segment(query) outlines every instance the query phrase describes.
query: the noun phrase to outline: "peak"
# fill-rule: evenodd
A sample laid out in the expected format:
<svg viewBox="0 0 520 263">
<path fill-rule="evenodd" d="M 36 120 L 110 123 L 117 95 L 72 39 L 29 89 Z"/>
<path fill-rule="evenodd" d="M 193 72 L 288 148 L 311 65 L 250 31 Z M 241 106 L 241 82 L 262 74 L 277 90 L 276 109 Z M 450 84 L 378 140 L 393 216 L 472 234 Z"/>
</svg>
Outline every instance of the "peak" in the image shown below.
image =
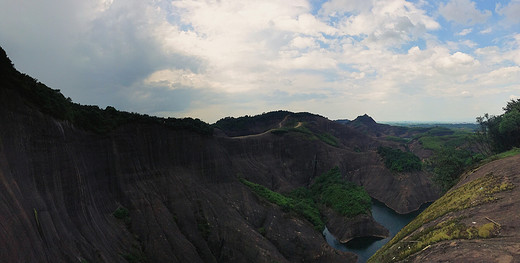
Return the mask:
<svg viewBox="0 0 520 263">
<path fill-rule="evenodd" d="M 374 124 L 376 123 L 373 118 L 366 114 L 365 114 L 361 116 L 359 116 L 353 121 L 363 122 L 361 123 L 368 124 Z"/>
</svg>

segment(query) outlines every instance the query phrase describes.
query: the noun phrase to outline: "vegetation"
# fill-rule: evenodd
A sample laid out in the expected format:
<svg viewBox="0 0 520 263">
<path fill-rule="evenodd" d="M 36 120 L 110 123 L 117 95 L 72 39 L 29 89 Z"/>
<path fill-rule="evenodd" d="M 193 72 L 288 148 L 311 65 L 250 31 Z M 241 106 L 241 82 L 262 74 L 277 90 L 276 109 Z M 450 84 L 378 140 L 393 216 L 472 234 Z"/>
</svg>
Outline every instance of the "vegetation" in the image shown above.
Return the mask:
<svg viewBox="0 0 520 263">
<path fill-rule="evenodd" d="M 126 260 L 130 263 L 144 263 L 149 262 L 149 261 L 145 253 L 143 252 L 142 245 L 138 243 L 133 243 L 132 246 L 128 252 L 119 254 Z"/>
<path fill-rule="evenodd" d="M 338 147 L 339 142 L 338 138 L 328 133 L 320 133 L 311 131 L 311 130 L 304 125 L 306 124 L 302 122 L 298 125 L 294 127 L 285 127 L 274 129 L 273 128 L 270 132 L 276 135 L 282 135 L 291 132 L 299 133 L 305 135 L 308 139 L 313 140 L 319 140 L 325 143 L 335 147 Z"/>
<path fill-rule="evenodd" d="M 315 182 L 310 188 L 298 188 L 286 195 L 275 192 L 261 185 L 253 183 L 244 179 L 240 179 L 242 183 L 251 188 L 256 194 L 281 207 L 284 212 L 292 212 L 306 219 L 314 225 L 316 230 L 321 231 L 324 229 L 325 225 L 323 221 L 318 207 L 322 206 L 326 206 L 331 208 L 339 214 L 351 217 L 360 214 L 367 213 L 371 207 L 371 198 L 363 188 L 352 183 L 344 181 L 341 177 L 339 169 L 337 167 L 318 177 Z"/>
<path fill-rule="evenodd" d="M 315 134 L 316 137 L 320 140 L 332 146 L 337 147 L 338 147 L 338 145 L 339 139 L 334 136 L 328 133 L 321 133 L 319 134 Z"/>
<path fill-rule="evenodd" d="M 434 155 L 428 160 L 429 168 L 434 174 L 434 181 L 445 191 L 455 185 L 460 175 L 470 167 L 480 162 L 480 165 L 487 162 L 520 153 L 517 147 L 520 147 L 520 99 L 509 101 L 504 108 L 505 113 L 498 116 L 491 116 L 485 113 L 484 117 L 478 117 L 479 129 L 475 134 L 471 134 L 461 131 L 454 131 L 451 135 L 441 129 L 431 130 L 424 134 L 416 135 L 425 148 L 434 150 Z M 429 136 L 442 134 L 447 133 L 441 136 Z"/>
<path fill-rule="evenodd" d="M 128 209 L 122 206 L 120 206 L 112 213 L 114 217 L 118 219 L 123 221 L 128 228 L 131 226 L 131 219 L 130 214 Z"/>
<path fill-rule="evenodd" d="M 286 116 L 291 112 L 279 110 L 281 111 L 276 111 L 265 113 L 259 115 L 251 116 L 246 115 L 238 118 L 232 117 L 226 117 L 217 121 L 214 126 L 222 130 L 229 131 L 240 131 L 251 127 L 255 124 L 259 125 L 266 126 L 273 123 L 273 120 L 278 122 L 282 120 Z"/>
<path fill-rule="evenodd" d="M 445 127 L 433 127 L 429 128 L 411 128 L 419 132 L 413 137 L 420 142 L 425 149 L 433 150 L 434 151 L 439 150 L 444 147 L 460 147 L 467 143 L 468 139 L 474 132 L 463 129 L 459 130 L 452 129 Z"/>
<path fill-rule="evenodd" d="M 460 222 L 460 217 L 449 221 L 442 222 L 434 226 L 428 228 L 412 236 L 408 242 L 398 247 L 396 251 L 394 251 L 396 261 L 402 260 L 432 244 L 445 240 L 462 239 L 487 238 L 494 236 L 499 227 L 495 227 L 495 224 L 491 223 L 485 224 L 478 227 L 476 226 L 468 226 Z"/>
<path fill-rule="evenodd" d="M 138 252 L 129 253 L 125 253 L 121 254 L 122 257 L 130 263 L 141 263 L 148 262 L 148 260 L 145 254 L 140 251 L 136 251 Z"/>
<path fill-rule="evenodd" d="M 507 151 L 492 155 L 483 160 L 479 163 L 481 165 L 493 161 L 509 157 L 514 156 L 520 154 L 520 148 L 514 147 L 511 150 Z"/>
<path fill-rule="evenodd" d="M 211 233 L 211 225 L 205 217 L 197 217 L 196 220 L 197 224 L 197 228 L 199 232 L 205 240 L 208 240 Z"/>
<path fill-rule="evenodd" d="M 285 196 L 279 193 L 273 191 L 261 185 L 253 183 L 244 179 L 240 179 L 242 183 L 251 188 L 256 194 L 281 207 L 284 212 L 294 212 L 303 217 L 313 224 L 318 231 L 322 231 L 324 229 L 325 225 L 322 219 L 319 211 L 316 205 L 309 195 L 307 189 L 301 188 L 296 189 L 292 194 L 292 197 Z"/>
<path fill-rule="evenodd" d="M 488 224 L 483 225 L 479 227 L 468 227 L 460 223 L 458 219 L 440 223 L 433 226 L 422 229 L 419 228 L 449 213 L 466 209 L 497 200 L 496 193 L 513 189 L 515 186 L 504 179 L 496 176 L 491 173 L 467 183 L 447 193 L 436 201 L 406 226 L 388 243 L 371 257 L 369 262 L 388 262 L 395 257 L 395 260 L 401 260 L 431 244 L 444 240 L 465 238 L 470 239 L 478 237 L 486 238 L 492 236 L 496 228 Z M 405 236 L 411 236 L 405 240 Z"/>
<path fill-rule="evenodd" d="M 482 159 L 468 150 L 458 149 L 450 147 L 443 147 L 434 153 L 434 155 L 428 160 L 429 168 L 434 172 L 434 182 L 438 184 L 444 192 L 445 192 L 455 185 L 458 180 L 460 175 L 471 165 Z"/>
<path fill-rule="evenodd" d="M 520 147 L 520 99 L 509 101 L 505 107 L 503 108 L 504 112 L 502 115 L 495 116 L 486 114 L 482 117 L 478 117 L 477 120 L 480 126 L 479 135 L 482 141 L 486 142 L 492 150 L 493 152 L 497 153 L 509 150 L 514 147 Z"/>
<path fill-rule="evenodd" d="M 394 126 L 399 126 L 404 128 L 421 129 L 426 129 L 434 127 L 439 127 L 448 128 L 452 130 L 459 131 L 475 132 L 478 128 L 478 124 L 474 123 L 427 123 L 405 122 L 385 122 L 385 124 L 388 124 Z"/>
<path fill-rule="evenodd" d="M 378 152 L 384 160 L 385 166 L 389 169 L 396 172 L 405 172 L 420 171 L 422 168 L 422 163 L 419 157 L 410 152 L 405 152 L 399 149 L 395 149 L 390 147 L 379 147 Z"/>
<path fill-rule="evenodd" d="M 171 118 L 162 118 L 134 113 L 119 111 L 113 107 L 109 106 L 104 109 L 99 108 L 98 106 L 82 105 L 72 102 L 71 98 L 67 98 L 58 90 L 52 89 L 41 83 L 37 80 L 25 74 L 20 73 L 15 70 L 9 59 L 6 56 L 1 62 L 0 66 L 2 70 L 0 80 L 0 87 L 10 90 L 19 94 L 25 99 L 27 103 L 36 107 L 46 114 L 58 119 L 68 121 L 80 128 L 102 134 L 106 133 L 124 124 L 138 122 L 159 124 L 175 130 L 187 130 L 204 135 L 213 135 L 213 128 L 209 124 L 205 123 L 198 119 L 186 118 L 181 119 Z M 0 59 L 5 57 L 0 54 Z"/>
<path fill-rule="evenodd" d="M 396 142 L 398 143 L 405 144 L 410 142 L 410 139 L 398 137 L 396 136 L 386 136 L 384 139 L 388 141 Z"/>
<path fill-rule="evenodd" d="M 310 190 L 315 200 L 326 205 L 342 215 L 351 217 L 369 212 L 371 207 L 371 199 L 370 197 L 363 187 L 355 185 L 354 183 L 345 181 L 341 177 L 340 169 L 336 167 L 316 178 L 316 179 L 313 185 L 311 185 Z"/>
</svg>

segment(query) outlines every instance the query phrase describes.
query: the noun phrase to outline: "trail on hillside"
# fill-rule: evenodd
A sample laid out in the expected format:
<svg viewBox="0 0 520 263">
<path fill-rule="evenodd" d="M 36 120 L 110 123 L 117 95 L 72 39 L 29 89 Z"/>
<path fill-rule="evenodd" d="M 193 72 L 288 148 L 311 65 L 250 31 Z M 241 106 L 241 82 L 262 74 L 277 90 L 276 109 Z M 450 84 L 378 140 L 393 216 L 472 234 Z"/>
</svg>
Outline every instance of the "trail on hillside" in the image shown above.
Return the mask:
<svg viewBox="0 0 520 263">
<path fill-rule="evenodd" d="M 229 138 L 238 139 L 242 139 L 256 137 L 264 135 L 271 132 L 272 129 L 268 129 L 267 131 L 260 133 L 256 134 L 252 134 L 248 135 L 231 137 Z M 286 115 L 283 120 L 278 123 L 278 128 L 282 128 L 290 115 Z M 298 127 L 301 126 L 301 122 L 298 122 Z M 296 126 L 295 128 L 297 128 Z"/>
</svg>

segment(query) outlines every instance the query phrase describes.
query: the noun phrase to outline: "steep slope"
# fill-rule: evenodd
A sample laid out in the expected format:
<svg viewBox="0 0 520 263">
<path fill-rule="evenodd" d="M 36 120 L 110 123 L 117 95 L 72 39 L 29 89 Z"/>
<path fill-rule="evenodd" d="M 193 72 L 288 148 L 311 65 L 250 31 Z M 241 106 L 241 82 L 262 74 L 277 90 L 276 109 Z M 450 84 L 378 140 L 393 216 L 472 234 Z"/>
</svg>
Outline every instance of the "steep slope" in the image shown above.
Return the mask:
<svg viewBox="0 0 520 263">
<path fill-rule="evenodd" d="M 10 262 L 69 262 L 84 258 L 89 262 L 121 262 L 134 259 L 146 259 L 151 262 L 209 262 L 246 261 L 267 262 L 273 260 L 281 262 L 317 259 L 351 261 L 355 256 L 334 252 L 307 221 L 286 214 L 279 208 L 262 201 L 236 179 L 230 156 L 216 140 L 188 132 L 170 130 L 158 125 L 127 125 L 108 135 L 98 135 L 78 130 L 67 123 L 57 121 L 23 105 L 16 97 L 2 92 L 1 104 L 17 107 L 0 110 L 1 131 L 0 136 L 0 175 L 2 199 L 0 220 L 2 227 L 0 257 Z M 128 215 L 119 220 L 111 214 L 119 207 L 129 208 Z M 265 228 L 264 236 L 258 232 L 258 228 Z"/>
<path fill-rule="evenodd" d="M 494 161 L 463 175 L 463 179 L 445 195 L 434 203 L 407 226 L 393 239 L 372 257 L 370 262 L 503 262 L 520 262 L 520 233 L 518 229 L 520 225 L 517 213 L 520 208 L 520 189 L 516 186 L 520 185 L 520 154 L 512 157 Z"/>
<path fill-rule="evenodd" d="M 208 126 L 196 120 L 172 120 L 118 113 L 111 107 L 104 110 L 69 104 L 58 91 L 52 90 L 28 76 L 18 73 L 4 54 L 0 54 L 0 194 L 0 258 L 9 262 L 270 262 L 320 261 L 325 262 L 353 262 L 357 256 L 333 250 L 311 223 L 268 202 L 238 180 L 244 178 L 279 192 L 287 192 L 301 186 L 308 186 L 315 177 L 338 165 L 345 178 L 365 187 L 371 196 L 384 202 L 397 211 L 406 212 L 414 210 L 421 204 L 437 198 L 427 174 L 413 173 L 396 176 L 385 168 L 376 152 L 379 142 L 352 129 L 315 115 L 287 113 L 277 124 L 258 125 L 258 133 L 247 132 L 244 136 L 229 137 L 223 134 L 212 136 Z M 367 216 L 353 221 L 337 215 L 329 215 L 326 219 L 334 226 L 338 222 L 355 225 L 356 230 L 333 226 L 334 234 L 345 240 L 362 235 L 385 235 L 385 231 Z M 108 121 L 99 114 L 108 114 Z"/>
</svg>

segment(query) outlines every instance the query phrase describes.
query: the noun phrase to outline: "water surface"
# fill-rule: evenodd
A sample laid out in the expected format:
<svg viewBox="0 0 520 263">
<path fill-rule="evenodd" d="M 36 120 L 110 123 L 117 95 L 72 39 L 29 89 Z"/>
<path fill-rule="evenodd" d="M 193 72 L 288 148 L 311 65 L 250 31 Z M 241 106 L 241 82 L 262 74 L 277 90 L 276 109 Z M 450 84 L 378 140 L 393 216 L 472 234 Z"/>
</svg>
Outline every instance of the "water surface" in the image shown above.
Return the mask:
<svg viewBox="0 0 520 263">
<path fill-rule="evenodd" d="M 424 205 L 417 211 L 407 214 L 399 214 L 395 212 L 382 203 L 376 200 L 372 200 L 372 215 L 375 220 L 389 230 L 390 234 L 390 237 L 384 239 L 368 238 L 357 238 L 349 242 L 348 245 L 342 244 L 325 228 L 323 233 L 328 243 L 336 249 L 343 251 L 353 252 L 358 255 L 358 263 L 366 262 L 375 252 L 385 244 L 413 219 L 429 205 L 429 204 Z"/>
</svg>

